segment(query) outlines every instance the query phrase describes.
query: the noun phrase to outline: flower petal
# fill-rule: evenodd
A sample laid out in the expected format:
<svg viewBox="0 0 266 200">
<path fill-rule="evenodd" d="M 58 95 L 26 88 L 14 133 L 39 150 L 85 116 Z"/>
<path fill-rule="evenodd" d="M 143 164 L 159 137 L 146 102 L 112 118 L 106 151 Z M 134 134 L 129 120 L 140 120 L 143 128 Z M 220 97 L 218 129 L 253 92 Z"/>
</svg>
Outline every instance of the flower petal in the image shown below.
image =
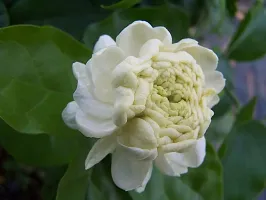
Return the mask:
<svg viewBox="0 0 266 200">
<path fill-rule="evenodd" d="M 171 160 L 180 165 L 188 167 L 195 168 L 201 165 L 204 160 L 206 153 L 206 141 L 204 137 L 198 139 L 196 143 L 192 147 L 188 148 L 185 152 L 181 153 L 175 153 L 175 152 L 167 154 L 167 158 Z"/>
<path fill-rule="evenodd" d="M 94 53 L 95 53 L 101 50 L 110 46 L 115 46 L 116 44 L 114 40 L 108 35 L 104 35 L 100 36 L 94 47 L 93 52 Z"/>
<path fill-rule="evenodd" d="M 91 75 L 90 67 L 89 62 L 86 65 L 82 63 L 76 62 L 72 64 L 72 67 L 73 73 L 78 82 L 84 86 L 85 87 L 86 85 L 87 90 L 92 91 L 93 85 Z"/>
<path fill-rule="evenodd" d="M 65 109 L 63 110 L 62 115 L 63 120 L 66 125 L 73 129 L 77 129 L 77 126 L 75 118 L 76 116 L 77 110 L 79 109 L 77 103 L 73 101 L 69 103 L 68 103 Z"/>
<path fill-rule="evenodd" d="M 129 147 L 134 147 L 144 149 L 149 149 L 157 148 L 158 144 L 157 143 L 157 139 L 153 129 L 149 123 L 144 120 L 140 118 L 134 118 L 126 123 L 125 126 L 123 126 L 121 130 L 121 134 L 118 138 L 118 141 L 122 144 Z"/>
<path fill-rule="evenodd" d="M 144 181 L 148 174 L 150 169 L 152 166 L 152 161 L 148 160 L 139 160 L 133 159 L 127 155 L 124 151 L 119 148 L 118 147 L 114 153 L 113 152 L 112 159 L 112 164 L 111 168 L 112 176 L 113 180 L 118 187 L 126 191 L 133 190 L 143 186 Z"/>
<path fill-rule="evenodd" d="M 215 95 L 208 100 L 208 104 L 207 104 L 209 108 L 211 108 L 216 105 L 219 101 L 220 99 L 218 95 Z"/>
<path fill-rule="evenodd" d="M 101 120 L 93 117 L 87 114 L 80 110 L 79 109 L 76 115 L 76 121 L 78 130 L 82 133 L 87 137 L 92 137 L 99 138 L 110 135 L 115 131 L 117 127 L 116 127 L 111 119 L 109 120 Z"/>
<path fill-rule="evenodd" d="M 142 186 L 136 189 L 136 192 L 140 193 L 144 191 L 149 180 L 150 180 L 152 173 L 153 167 L 151 166 L 147 174 L 146 175 L 146 176 L 142 184 Z"/>
<path fill-rule="evenodd" d="M 94 144 L 87 157 L 85 163 L 85 168 L 86 170 L 92 167 L 103 159 L 110 153 L 111 153 L 115 150 L 116 144 L 116 136 L 114 135 L 109 135 L 111 136 L 104 137 L 100 139 Z"/>
<path fill-rule="evenodd" d="M 185 48 L 196 46 L 198 46 L 198 42 L 196 40 L 188 38 L 186 38 L 179 41 L 180 42 L 170 45 L 171 49 L 176 52 L 184 49 Z"/>
<path fill-rule="evenodd" d="M 211 50 L 207 48 L 197 45 L 198 46 L 193 46 L 181 49 L 183 50 L 181 51 L 185 51 L 192 55 L 193 57 L 196 61 L 198 65 L 200 65 L 204 73 L 204 74 L 209 71 L 214 71 L 217 67 L 218 62 L 218 58 L 216 54 Z"/>
<path fill-rule="evenodd" d="M 136 147 L 129 147 L 122 144 L 121 144 L 118 139 L 118 144 L 119 144 L 121 149 L 126 153 L 128 157 L 132 157 L 133 159 L 140 160 L 153 160 L 157 157 L 158 153 L 157 152 L 157 148 L 151 149 L 152 150 L 138 148 Z"/>
<path fill-rule="evenodd" d="M 160 40 L 156 39 L 152 39 L 150 40 L 149 40 L 145 43 L 143 45 L 140 49 L 139 56 L 144 60 L 148 60 L 150 59 L 159 52 L 160 49 L 159 49 L 162 43 Z"/>
<path fill-rule="evenodd" d="M 186 166 L 181 165 L 175 162 L 175 160 L 171 157 L 170 157 L 167 155 L 172 153 L 168 153 L 164 154 L 163 152 L 160 152 L 158 156 L 155 160 L 156 167 L 163 173 L 170 176 L 180 176 L 180 174 L 187 173 L 188 170 Z"/>
<path fill-rule="evenodd" d="M 208 72 L 204 72 L 205 77 L 205 81 L 206 87 L 210 88 L 214 88 L 216 92 L 216 93 L 220 93 L 223 89 L 225 86 L 225 79 L 223 78 L 223 74 L 221 72 L 215 71 L 206 71 Z"/>
<path fill-rule="evenodd" d="M 87 87 L 78 81 L 78 85 L 76 90 L 73 95 L 74 99 L 79 106 L 82 111 L 92 116 L 102 119 L 110 119 L 112 118 L 113 110 L 113 106 L 109 104 L 107 104 L 96 99 L 93 94 L 91 94 L 90 90 L 89 92 Z"/>
<path fill-rule="evenodd" d="M 167 29 L 163 27 L 157 27 L 153 28 L 148 22 L 142 21 L 135 21 L 124 29 L 117 37 L 116 40 L 117 45 L 124 51 L 127 56 L 133 56 L 138 57 L 139 55 L 140 50 L 144 43 L 151 39 L 158 39 L 164 43 L 165 44 L 170 44 L 172 43 L 172 39 L 171 35 Z"/>
<path fill-rule="evenodd" d="M 115 46 L 112 46 L 107 48 L 100 52 L 95 53 L 92 57 L 90 62 L 93 82 L 95 86 L 94 92 L 97 98 L 102 101 L 108 103 L 113 103 L 114 97 L 114 92 L 112 86 L 112 75 L 111 77 L 112 72 L 117 65 L 121 62 L 122 62 L 125 57 L 123 51 L 119 48 Z"/>
</svg>

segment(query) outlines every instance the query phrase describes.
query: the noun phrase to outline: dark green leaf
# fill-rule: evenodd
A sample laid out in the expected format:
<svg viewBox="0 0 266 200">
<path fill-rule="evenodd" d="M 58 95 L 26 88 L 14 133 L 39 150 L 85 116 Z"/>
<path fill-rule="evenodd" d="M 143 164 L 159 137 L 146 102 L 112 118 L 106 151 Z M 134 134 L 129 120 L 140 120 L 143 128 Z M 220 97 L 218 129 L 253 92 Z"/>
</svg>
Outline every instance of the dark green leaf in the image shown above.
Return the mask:
<svg viewBox="0 0 266 200">
<path fill-rule="evenodd" d="M 0 58 L 1 62 L 0 69 L 0 115 L 2 119 L 19 132 L 35 134 L 38 133 L 65 134 L 73 131 L 66 127 L 61 118 L 62 111 L 68 102 L 72 101 L 72 95 L 75 89 L 76 85 L 72 71 L 72 63 L 76 61 L 86 62 L 89 59 L 91 52 L 68 35 L 54 28 L 50 27 L 22 26 L 16 26 L 0 29 Z"/>
<path fill-rule="evenodd" d="M 135 192 L 129 192 L 134 200 L 173 200 L 177 199 L 184 200 L 198 199 L 201 200 L 219 200 L 223 199 L 222 180 L 222 168 L 218 157 L 215 151 L 211 145 L 207 143 L 207 154 L 204 163 L 198 168 L 188 170 L 190 171 L 186 174 L 181 176 L 181 178 L 164 176 L 159 172 L 155 169 L 154 169 L 152 177 L 145 190 L 143 193 L 139 194 Z"/>
<path fill-rule="evenodd" d="M 0 1 L 0 28 L 3 27 L 8 26 L 9 24 L 9 16 L 7 10 L 3 1 Z"/>
<path fill-rule="evenodd" d="M 199 0 L 200 3 L 204 5 L 199 17 L 198 18 L 197 28 L 196 30 L 195 37 L 204 37 L 205 34 L 209 34 L 211 30 L 212 31 L 217 32 L 221 32 L 223 28 L 225 18 L 226 10 L 225 0 L 210 0 L 206 1 Z"/>
<path fill-rule="evenodd" d="M 240 61 L 247 61 L 257 59 L 265 55 L 266 51 L 266 42 L 265 38 L 266 32 L 266 25 L 265 21 L 266 17 L 266 11 L 262 4 L 258 1 L 256 5 L 252 8 L 250 10 L 244 19 L 239 26 L 238 29 L 232 39 L 228 49 L 228 55 L 230 59 L 234 59 Z"/>
<path fill-rule="evenodd" d="M 86 27 L 89 23 L 97 21 L 107 16 L 108 12 L 105 10 L 100 8 L 100 6 L 96 4 L 89 0 L 55 0 L 19 0 L 10 8 L 9 12 L 10 14 L 11 24 L 23 24 L 46 25 L 51 25 L 59 28 L 69 33 L 79 40 L 81 39 Z"/>
<path fill-rule="evenodd" d="M 57 188 L 60 180 L 63 176 L 66 170 L 66 166 L 59 166 L 61 167 L 56 167 L 45 169 L 45 173 L 43 187 L 42 185 L 41 195 L 43 200 L 55 200 L 56 196 Z"/>
<path fill-rule="evenodd" d="M 226 7 L 228 12 L 231 17 L 234 17 L 237 11 L 237 1 L 235 0 L 226 0 Z"/>
<path fill-rule="evenodd" d="M 150 22 L 154 26 L 165 26 L 169 30 L 173 37 L 174 41 L 176 41 L 187 37 L 189 25 L 189 20 L 187 14 L 181 9 L 177 7 L 159 6 L 161 7 L 137 8 L 133 8 L 118 12 L 114 12 L 111 16 L 102 21 L 98 23 L 90 24 L 87 28 L 83 39 L 85 43 L 88 47 L 92 48 L 95 42 L 97 41 L 98 37 L 104 34 L 107 34 L 115 38 L 121 30 L 134 21 L 139 20 L 144 20 Z"/>
<path fill-rule="evenodd" d="M 265 186 L 266 172 L 266 159 L 265 155 L 266 149 L 266 127 L 260 123 L 256 121 L 249 121 L 246 123 L 235 127 L 229 135 L 225 142 L 227 147 L 226 151 L 223 149 L 219 150 L 224 154 L 222 159 L 222 163 L 224 167 L 224 181 L 225 199 L 232 200 L 246 200 L 255 199 L 256 197 Z"/>
<path fill-rule="evenodd" d="M 212 119 L 212 121 L 209 128 L 207 130 L 206 134 L 207 141 L 211 142 L 215 147 L 219 147 L 223 142 L 224 140 L 231 130 L 235 120 L 235 116 L 233 115 L 232 111 L 230 111 L 228 112 L 222 116 Z"/>
<path fill-rule="evenodd" d="M 67 170 L 63 177 L 62 178 L 58 186 L 56 198 L 56 200 L 85 200 L 86 195 L 88 187 L 90 175 L 91 175 L 91 170 L 85 170 L 85 161 L 87 154 L 91 147 L 90 142 L 87 138 L 83 137 L 81 137 L 79 141 L 78 153 L 76 156 L 69 165 Z"/>
<path fill-rule="evenodd" d="M 109 6 L 103 6 L 105 5 L 101 6 L 105 9 L 124 9 L 129 8 L 142 1 L 140 0 L 122 0 L 118 2 Z"/>
<path fill-rule="evenodd" d="M 237 114 L 236 119 L 236 125 L 241 124 L 239 123 L 244 123 L 248 121 L 253 119 L 254 111 L 255 113 L 255 108 L 257 100 L 257 98 L 256 97 L 252 98 L 245 106 L 243 106 Z"/>
<path fill-rule="evenodd" d="M 28 135 L 19 133 L 14 130 L 6 124 L 0 119 L 0 145 L 11 155 L 18 161 L 29 165 L 36 166 L 48 166 L 61 165 L 70 162 L 74 155 L 76 155 L 78 144 L 76 140 L 78 136 L 64 136 L 66 137 L 58 136 L 50 136 L 45 134 L 33 135 Z"/>
<path fill-rule="evenodd" d="M 213 107 L 214 114 L 213 118 L 215 119 L 221 117 L 227 113 L 231 108 L 232 110 L 232 103 L 230 98 L 224 93 L 223 94 L 220 98 L 220 100 L 218 104 Z"/>
</svg>

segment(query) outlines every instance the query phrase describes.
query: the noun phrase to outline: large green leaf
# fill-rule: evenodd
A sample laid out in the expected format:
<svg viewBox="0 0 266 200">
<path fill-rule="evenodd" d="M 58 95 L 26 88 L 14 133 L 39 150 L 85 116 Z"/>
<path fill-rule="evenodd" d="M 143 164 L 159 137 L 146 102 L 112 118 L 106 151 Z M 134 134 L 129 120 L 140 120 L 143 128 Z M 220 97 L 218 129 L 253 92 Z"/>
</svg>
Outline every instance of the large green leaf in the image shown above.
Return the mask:
<svg viewBox="0 0 266 200">
<path fill-rule="evenodd" d="M 61 113 L 67 103 L 72 100 L 72 95 L 75 89 L 76 82 L 72 73 L 72 63 L 76 61 L 86 62 L 89 58 L 92 52 L 63 32 L 51 27 L 23 26 L 14 26 L 0 29 L 0 58 L 1 62 L 0 69 L 0 117 L 16 130 L 23 133 L 30 133 L 34 134 L 39 133 L 66 134 L 73 131 L 65 126 L 61 118 Z"/>
<path fill-rule="evenodd" d="M 76 140 L 78 136 L 52 136 L 44 134 L 34 135 L 28 135 L 19 133 L 14 130 L 1 120 L 0 121 L 0 145 L 11 155 L 18 161 L 29 165 L 36 166 L 48 166 L 61 165 L 70 162 L 72 158 L 76 155 L 78 144 Z"/>
<path fill-rule="evenodd" d="M 100 5 L 98 5 L 99 0 L 95 1 L 85 0 L 55 0 L 19 0 L 11 7 L 9 11 L 11 20 L 11 24 L 23 24 L 46 25 L 51 25 L 59 28 L 71 34 L 80 40 L 83 34 L 86 27 L 89 23 L 97 21 L 106 17 L 108 12 L 105 10 L 100 8 Z M 105 1 L 101 3 L 110 3 Z"/>
<path fill-rule="evenodd" d="M 7 10 L 3 1 L 0 1 L 0 27 L 4 27 L 9 25 L 9 16 Z"/>
<path fill-rule="evenodd" d="M 86 195 L 88 187 L 90 175 L 91 175 L 91 170 L 85 170 L 85 161 L 87 154 L 87 153 L 91 147 L 90 141 L 86 138 L 85 137 L 81 137 L 78 141 L 79 143 L 78 152 L 76 156 L 69 165 L 67 170 L 66 172 L 60 181 L 57 191 L 56 200 L 85 200 Z"/>
<path fill-rule="evenodd" d="M 228 49 L 227 53 L 230 59 L 234 59 L 240 61 L 248 61 L 252 60 L 257 59 L 265 55 L 266 51 L 266 42 L 265 38 L 266 32 L 266 25 L 265 21 L 266 17 L 266 11 L 261 2 L 257 0 L 257 4 L 252 8 L 250 10 L 244 19 L 239 26 L 238 29 L 232 39 Z"/>
<path fill-rule="evenodd" d="M 120 11 L 114 12 L 111 16 L 100 22 L 91 24 L 87 28 L 83 40 L 88 47 L 92 48 L 94 44 L 97 40 L 100 35 L 107 34 L 115 38 L 121 30 L 134 21 L 139 20 L 144 20 L 150 22 L 154 26 L 165 26 L 171 33 L 174 40 L 175 41 L 185 38 L 188 34 L 189 22 L 188 16 L 183 10 L 178 7 L 172 6 L 161 6 L 159 7 L 135 8 L 128 9 L 124 11 Z"/>
<path fill-rule="evenodd" d="M 256 197 L 265 186 L 266 174 L 266 159 L 265 155 L 266 149 L 266 127 L 259 122 L 255 121 L 249 121 L 245 123 L 235 127 L 232 131 L 228 136 L 224 143 L 227 147 L 225 152 L 225 148 L 221 148 L 220 151 L 223 151 L 222 163 L 224 168 L 224 191 L 226 200 L 246 200 L 255 199 Z"/>
<path fill-rule="evenodd" d="M 140 0 L 122 0 L 118 2 L 109 6 L 103 5 L 102 7 L 106 9 L 124 9 L 129 8 L 142 1 Z"/>
<path fill-rule="evenodd" d="M 49 168 L 44 170 L 44 178 L 43 185 L 41 191 L 41 196 L 43 200 L 55 200 L 57 191 L 58 185 L 66 170 L 66 166 L 65 165 L 63 166 Z"/>
<path fill-rule="evenodd" d="M 207 154 L 204 162 L 199 168 L 193 169 L 189 169 L 189 172 L 180 178 L 164 176 L 158 170 L 154 169 L 151 179 L 143 193 L 139 194 L 135 192 L 129 192 L 134 200 L 162 200 L 160 199 L 169 200 L 189 200 L 193 199 L 204 200 L 219 200 L 223 199 L 222 176 L 222 167 L 214 149 L 210 144 L 207 144 Z"/>
</svg>

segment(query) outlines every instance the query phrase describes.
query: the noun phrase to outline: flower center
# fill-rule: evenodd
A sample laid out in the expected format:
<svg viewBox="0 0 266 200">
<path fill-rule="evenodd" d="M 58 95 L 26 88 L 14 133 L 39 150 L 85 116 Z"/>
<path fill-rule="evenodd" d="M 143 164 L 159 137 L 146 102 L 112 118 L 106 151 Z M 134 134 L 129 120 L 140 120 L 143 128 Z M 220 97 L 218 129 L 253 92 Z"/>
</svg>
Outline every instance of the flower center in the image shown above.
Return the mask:
<svg viewBox="0 0 266 200">
<path fill-rule="evenodd" d="M 155 58 L 152 67 L 158 71 L 158 76 L 154 83 L 150 94 L 147 99 L 144 113 L 149 116 L 152 120 L 156 121 L 160 127 L 159 138 L 159 144 L 164 150 L 169 152 L 178 150 L 180 146 L 188 145 L 203 135 L 204 128 L 212 116 L 212 111 L 206 106 L 206 94 L 212 93 L 211 89 L 204 89 L 204 75 L 200 66 L 193 62 L 181 60 L 179 61 L 165 61 L 166 59 L 162 61 Z M 179 56 L 175 53 L 174 58 Z M 171 55 L 174 53 L 166 53 Z"/>
</svg>

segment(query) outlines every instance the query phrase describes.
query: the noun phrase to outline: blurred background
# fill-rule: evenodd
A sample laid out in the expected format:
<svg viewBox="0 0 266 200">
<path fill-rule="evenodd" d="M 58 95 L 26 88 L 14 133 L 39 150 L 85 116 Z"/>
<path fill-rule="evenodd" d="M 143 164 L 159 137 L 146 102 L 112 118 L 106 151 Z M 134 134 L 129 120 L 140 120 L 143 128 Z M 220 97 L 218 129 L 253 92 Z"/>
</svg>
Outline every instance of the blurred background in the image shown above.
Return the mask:
<svg viewBox="0 0 266 200">
<path fill-rule="evenodd" d="M 180 10 L 177 18 L 172 17 L 174 11 L 169 10 L 170 14 L 166 15 L 163 10 L 158 7 L 157 14 L 150 10 L 143 12 L 140 8 L 148 8 L 152 6 L 161 6 L 164 1 L 160 0 L 148 0 L 142 1 L 134 6 L 138 10 L 134 12 L 130 10 L 125 12 L 121 11 L 115 11 L 102 8 L 101 5 L 110 5 L 116 2 L 115 0 L 0 0 L 0 27 L 21 24 L 48 25 L 54 26 L 68 33 L 91 48 L 99 35 L 105 33 L 114 36 L 131 21 L 139 19 L 153 21 L 155 25 L 167 25 L 176 40 L 187 37 L 192 37 L 199 41 L 201 45 L 208 47 L 214 50 L 220 56 L 219 70 L 223 72 L 227 80 L 227 96 L 223 98 L 219 106 L 215 108 L 217 111 L 214 118 L 214 123 L 224 123 L 224 130 L 215 130 L 215 125 L 207 136 L 215 145 L 219 146 L 229 131 L 235 106 L 247 104 L 255 95 L 257 99 L 255 114 L 255 118 L 261 120 L 266 120 L 266 58 L 262 55 L 249 58 L 238 58 L 238 55 L 233 55 L 231 59 L 223 59 L 223 53 L 230 43 L 230 41 L 238 26 L 252 7 L 257 3 L 266 5 L 263 1 L 247 0 L 175 0 L 167 1 L 169 5 L 173 5 Z M 0 200 L 29 200 L 54 199 L 55 194 L 58 182 L 66 170 L 66 166 L 62 166 L 55 168 L 34 167 L 14 160 L 13 156 L 7 153 L 5 145 L 1 145 L 1 136 L 0 139 Z M 258 199 L 261 200 L 266 200 L 266 192 L 262 192 Z M 176 30 L 175 27 L 176 22 L 183 29 Z M 251 28 L 260 30 L 256 25 Z M 266 33 L 264 28 L 263 32 L 266 40 Z M 250 46 L 245 46 L 247 52 Z"/>
</svg>

